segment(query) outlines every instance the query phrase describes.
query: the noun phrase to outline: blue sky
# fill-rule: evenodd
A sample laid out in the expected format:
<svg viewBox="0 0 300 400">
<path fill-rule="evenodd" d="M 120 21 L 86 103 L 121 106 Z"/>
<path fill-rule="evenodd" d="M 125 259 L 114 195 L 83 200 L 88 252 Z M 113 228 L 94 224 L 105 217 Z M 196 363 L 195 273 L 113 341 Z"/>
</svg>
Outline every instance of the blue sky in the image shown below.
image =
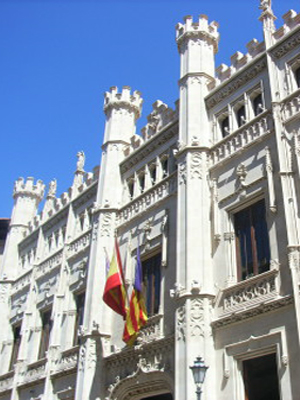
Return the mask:
<svg viewBox="0 0 300 400">
<path fill-rule="evenodd" d="M 0 118 L 1 152 L 0 184 L 1 190 L 0 217 L 10 217 L 13 204 L 12 193 L 14 182 L 19 176 L 42 179 L 47 186 L 52 177 L 58 180 L 58 196 L 71 185 L 76 164 L 76 152 L 82 149 L 86 155 L 86 170 L 89 171 L 100 162 L 102 140 L 105 120 L 103 112 L 103 93 L 111 87 L 128 85 L 142 92 L 144 100 L 143 115 L 138 124 L 138 129 L 143 127 L 155 101 L 160 99 L 172 107 L 178 96 L 179 58 L 175 41 L 175 25 L 187 15 L 207 14 L 210 20 L 219 21 L 221 38 L 215 66 L 223 63 L 230 64 L 230 56 L 237 51 L 246 52 L 245 44 L 255 37 L 262 41 L 262 29 L 259 20 L 259 0 L 130 0 L 42 0 L 30 1 L 0 0 Z M 281 16 L 290 9 L 300 12 L 299 0 L 273 0 L 274 12 L 278 18 L 277 25 L 282 25 Z"/>
</svg>

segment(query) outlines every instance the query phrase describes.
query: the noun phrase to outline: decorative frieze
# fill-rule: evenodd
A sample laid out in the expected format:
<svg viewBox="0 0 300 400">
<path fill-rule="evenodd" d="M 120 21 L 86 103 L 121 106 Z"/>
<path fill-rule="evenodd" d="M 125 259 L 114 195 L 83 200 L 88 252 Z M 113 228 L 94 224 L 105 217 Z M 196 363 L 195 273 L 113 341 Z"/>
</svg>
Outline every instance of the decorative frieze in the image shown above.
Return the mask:
<svg viewBox="0 0 300 400">
<path fill-rule="evenodd" d="M 213 146 L 211 151 L 212 159 L 213 166 L 230 158 L 244 150 L 249 146 L 262 139 L 271 132 L 273 127 L 273 123 L 271 115 L 268 111 L 261 114 L 253 120 L 226 137 L 214 146 Z"/>
<path fill-rule="evenodd" d="M 296 47 L 300 42 L 300 32 L 297 32 L 296 34 L 289 37 L 285 40 L 279 45 L 274 48 L 271 52 L 272 56 L 279 59 L 280 58 L 281 58 L 287 53 Z"/>
</svg>

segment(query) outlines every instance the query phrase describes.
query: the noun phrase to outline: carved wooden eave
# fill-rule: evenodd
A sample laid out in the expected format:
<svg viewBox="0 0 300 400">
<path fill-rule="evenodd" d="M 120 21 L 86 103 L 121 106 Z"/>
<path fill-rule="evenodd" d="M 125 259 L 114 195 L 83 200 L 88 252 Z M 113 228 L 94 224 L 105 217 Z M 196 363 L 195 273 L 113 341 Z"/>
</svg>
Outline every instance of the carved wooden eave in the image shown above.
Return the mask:
<svg viewBox="0 0 300 400">
<path fill-rule="evenodd" d="M 158 133 L 144 143 L 123 161 L 120 166 L 121 173 L 123 174 L 135 166 L 146 157 L 148 157 L 150 153 L 154 152 L 154 151 L 172 138 L 177 139 L 178 133 L 178 120 L 175 120 L 167 125 Z"/>
<path fill-rule="evenodd" d="M 294 49 L 295 47 L 299 45 L 300 41 L 300 26 L 297 26 L 297 27 L 289 32 L 268 50 L 271 55 L 275 58 L 280 59 L 290 51 Z"/>
<path fill-rule="evenodd" d="M 217 319 L 212 322 L 211 325 L 213 329 L 219 329 L 234 324 L 239 323 L 244 321 L 270 312 L 275 311 L 284 307 L 290 306 L 293 302 L 293 295 L 288 295 L 271 301 L 265 302 L 251 308 L 242 310 L 237 312 L 232 312 L 230 315 L 223 317 Z"/>
<path fill-rule="evenodd" d="M 237 90 L 248 82 L 253 79 L 267 67 L 267 61 L 265 52 L 256 57 L 251 61 L 243 68 L 234 73 L 231 78 L 223 82 L 214 89 L 206 98 L 206 104 L 208 109 L 212 108 L 222 101 L 231 94 Z"/>
</svg>

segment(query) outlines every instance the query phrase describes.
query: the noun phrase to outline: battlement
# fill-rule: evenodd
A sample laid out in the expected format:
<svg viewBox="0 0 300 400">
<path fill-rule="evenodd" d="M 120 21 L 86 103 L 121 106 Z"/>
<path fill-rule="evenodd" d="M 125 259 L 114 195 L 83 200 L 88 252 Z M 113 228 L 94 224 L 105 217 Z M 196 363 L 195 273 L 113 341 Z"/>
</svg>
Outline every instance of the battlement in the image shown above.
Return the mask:
<svg viewBox="0 0 300 400">
<path fill-rule="evenodd" d="M 21 195 L 26 196 L 32 197 L 36 197 L 39 201 L 43 198 L 44 194 L 45 186 L 41 180 L 37 180 L 36 184 L 34 184 L 34 178 L 29 176 L 25 182 L 24 178 L 20 177 L 15 183 L 13 195 L 14 199 Z"/>
<path fill-rule="evenodd" d="M 176 40 L 179 48 L 183 42 L 187 39 L 192 38 L 197 38 L 206 39 L 212 43 L 214 47 L 214 51 L 216 54 L 218 50 L 219 34 L 218 29 L 219 25 L 216 21 L 212 21 L 209 25 L 207 16 L 202 14 L 199 17 L 198 21 L 194 22 L 192 16 L 187 16 L 184 18 L 185 24 L 178 23 L 176 27 Z"/>
<path fill-rule="evenodd" d="M 225 81 L 231 78 L 233 74 L 237 71 L 241 69 L 259 55 L 263 53 L 266 49 L 266 45 L 264 41 L 260 42 L 254 38 L 248 43 L 246 45 L 248 51 L 245 55 L 239 51 L 233 54 L 230 58 L 231 62 L 230 66 L 222 63 L 220 66 L 216 68 L 216 80 L 209 85 L 209 89 L 212 90 Z M 297 14 L 294 10 L 290 10 L 282 16 L 284 24 L 276 30 L 272 34 L 275 44 L 285 37 L 287 34 L 300 25 L 300 13 Z"/>
<path fill-rule="evenodd" d="M 112 109 L 126 109 L 132 111 L 135 115 L 135 119 L 140 118 L 143 100 L 139 91 L 134 91 L 132 95 L 130 86 L 124 86 L 121 92 L 118 92 L 118 88 L 114 86 L 115 87 L 111 87 L 109 92 L 105 92 L 104 97 L 104 112 L 107 114 L 108 111 Z"/>
</svg>

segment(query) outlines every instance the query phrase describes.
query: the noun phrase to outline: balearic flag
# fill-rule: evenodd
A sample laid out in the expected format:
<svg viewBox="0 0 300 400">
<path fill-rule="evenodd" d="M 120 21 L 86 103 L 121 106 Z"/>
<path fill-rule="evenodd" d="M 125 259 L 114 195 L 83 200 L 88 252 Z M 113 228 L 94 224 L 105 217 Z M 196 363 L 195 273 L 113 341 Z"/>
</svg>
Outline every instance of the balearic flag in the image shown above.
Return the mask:
<svg viewBox="0 0 300 400">
<path fill-rule="evenodd" d="M 106 304 L 116 312 L 121 315 L 126 319 L 127 312 L 126 305 L 126 299 L 127 295 L 124 283 L 122 266 L 120 254 L 118 245 L 116 237 L 115 239 L 115 245 L 113 255 L 111 260 L 106 282 L 104 290 L 103 299 Z"/>
<path fill-rule="evenodd" d="M 144 300 L 142 292 L 142 266 L 140 256 L 139 245 L 137 248 L 137 258 L 135 276 L 135 280 L 131 296 L 129 308 L 127 312 L 126 320 L 124 328 L 123 341 L 129 345 L 132 345 L 135 341 L 138 334 L 142 326 L 146 324 L 148 318 Z"/>
</svg>

